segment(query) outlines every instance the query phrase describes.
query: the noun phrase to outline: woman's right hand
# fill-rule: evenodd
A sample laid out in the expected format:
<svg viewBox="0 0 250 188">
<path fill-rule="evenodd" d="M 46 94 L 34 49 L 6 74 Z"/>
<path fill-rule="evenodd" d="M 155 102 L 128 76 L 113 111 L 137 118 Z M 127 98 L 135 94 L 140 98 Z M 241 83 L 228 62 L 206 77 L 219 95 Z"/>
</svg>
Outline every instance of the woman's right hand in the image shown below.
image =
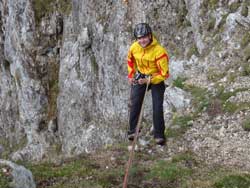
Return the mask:
<svg viewBox="0 0 250 188">
<path fill-rule="evenodd" d="M 128 78 L 128 81 L 131 86 L 134 82 L 134 78 Z"/>
</svg>

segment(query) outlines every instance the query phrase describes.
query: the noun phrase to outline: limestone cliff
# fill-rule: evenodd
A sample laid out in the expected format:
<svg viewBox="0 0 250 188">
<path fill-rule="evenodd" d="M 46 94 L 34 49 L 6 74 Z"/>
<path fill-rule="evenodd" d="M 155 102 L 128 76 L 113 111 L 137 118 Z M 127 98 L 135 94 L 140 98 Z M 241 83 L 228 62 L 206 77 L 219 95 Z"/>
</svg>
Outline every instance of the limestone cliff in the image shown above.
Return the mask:
<svg viewBox="0 0 250 188">
<path fill-rule="evenodd" d="M 12 159 L 26 159 L 39 160 L 52 157 L 59 154 L 67 157 L 81 153 L 93 151 L 98 148 L 112 143 L 123 138 L 126 131 L 129 90 L 126 77 L 126 56 L 128 48 L 133 40 L 132 29 L 137 22 L 147 22 L 152 26 L 154 33 L 160 42 L 169 51 L 170 59 L 171 78 L 167 81 L 170 85 L 166 90 L 164 103 L 166 124 L 170 127 L 181 126 L 175 121 L 177 117 L 190 117 L 188 124 L 194 125 L 189 127 L 185 135 L 183 144 L 188 146 L 203 157 L 218 155 L 216 160 L 223 161 L 226 153 L 230 153 L 229 159 L 235 158 L 235 149 L 240 148 L 246 152 L 237 157 L 237 161 L 229 160 L 230 164 L 240 164 L 240 160 L 246 158 L 249 151 L 248 144 L 248 132 L 242 129 L 242 124 L 247 121 L 250 111 L 249 89 L 250 27 L 249 1 L 245 0 L 165 0 L 147 1 L 136 0 L 132 1 L 112 0 L 101 1 L 93 0 L 18 0 L 1 0 L 0 5 L 0 110 L 0 146 L 5 150 L 10 149 Z M 151 125 L 151 102 L 147 100 L 145 112 L 145 121 Z M 228 145 L 233 136 L 235 140 L 233 148 Z"/>
</svg>

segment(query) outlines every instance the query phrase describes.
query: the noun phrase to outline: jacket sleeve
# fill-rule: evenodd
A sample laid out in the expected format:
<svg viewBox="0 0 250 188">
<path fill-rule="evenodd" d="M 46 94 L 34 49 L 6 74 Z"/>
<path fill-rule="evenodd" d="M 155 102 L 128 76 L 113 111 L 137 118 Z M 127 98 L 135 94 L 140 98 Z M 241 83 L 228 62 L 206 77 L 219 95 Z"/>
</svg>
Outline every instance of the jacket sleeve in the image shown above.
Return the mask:
<svg viewBox="0 0 250 188">
<path fill-rule="evenodd" d="M 158 70 L 158 72 L 152 75 L 151 82 L 153 84 L 157 84 L 163 81 L 169 77 L 169 68 L 168 66 L 169 62 L 169 58 L 167 53 L 164 49 L 163 53 L 162 53 L 156 57 L 155 62 L 157 66 Z"/>
<path fill-rule="evenodd" d="M 136 65 L 135 60 L 131 51 L 131 48 L 128 53 L 127 61 L 128 73 L 128 78 L 133 78 L 136 71 Z"/>
</svg>

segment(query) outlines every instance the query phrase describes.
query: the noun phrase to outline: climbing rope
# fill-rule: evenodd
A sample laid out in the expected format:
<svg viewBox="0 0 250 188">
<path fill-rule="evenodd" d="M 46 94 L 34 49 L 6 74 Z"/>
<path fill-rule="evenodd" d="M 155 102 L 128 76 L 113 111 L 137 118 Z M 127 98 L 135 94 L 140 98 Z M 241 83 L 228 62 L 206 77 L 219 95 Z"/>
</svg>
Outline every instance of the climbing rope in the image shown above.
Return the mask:
<svg viewBox="0 0 250 188">
<path fill-rule="evenodd" d="M 143 99 L 141 110 L 139 116 L 138 122 L 137 123 L 135 136 L 132 144 L 132 149 L 130 151 L 129 159 L 127 165 L 127 167 L 125 173 L 123 185 L 123 188 L 127 188 L 128 180 L 128 176 L 130 167 L 132 166 L 132 162 L 134 154 L 134 152 L 137 140 L 139 134 L 140 126 L 142 119 L 143 112 L 144 106 L 144 101 L 146 94 L 148 90 L 148 88 L 150 81 L 150 77 L 148 77 L 148 81 L 146 87 L 146 88 Z"/>
</svg>

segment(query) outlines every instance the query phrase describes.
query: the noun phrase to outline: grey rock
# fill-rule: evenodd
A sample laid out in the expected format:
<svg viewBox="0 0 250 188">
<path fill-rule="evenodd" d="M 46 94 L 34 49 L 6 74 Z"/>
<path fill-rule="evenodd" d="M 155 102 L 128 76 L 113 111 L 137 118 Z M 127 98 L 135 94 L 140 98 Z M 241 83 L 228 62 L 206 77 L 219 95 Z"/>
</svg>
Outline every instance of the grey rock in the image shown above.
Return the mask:
<svg viewBox="0 0 250 188">
<path fill-rule="evenodd" d="M 35 183 L 33 179 L 33 176 L 30 170 L 27 169 L 22 166 L 16 164 L 10 161 L 0 159 L 0 165 L 5 165 L 11 168 L 11 174 L 12 178 L 11 187 L 16 188 L 34 188 L 36 187 Z"/>
<path fill-rule="evenodd" d="M 3 151 L 4 153 L 4 148 L 1 144 L 0 147 L 0 159 L 2 155 Z"/>
</svg>

